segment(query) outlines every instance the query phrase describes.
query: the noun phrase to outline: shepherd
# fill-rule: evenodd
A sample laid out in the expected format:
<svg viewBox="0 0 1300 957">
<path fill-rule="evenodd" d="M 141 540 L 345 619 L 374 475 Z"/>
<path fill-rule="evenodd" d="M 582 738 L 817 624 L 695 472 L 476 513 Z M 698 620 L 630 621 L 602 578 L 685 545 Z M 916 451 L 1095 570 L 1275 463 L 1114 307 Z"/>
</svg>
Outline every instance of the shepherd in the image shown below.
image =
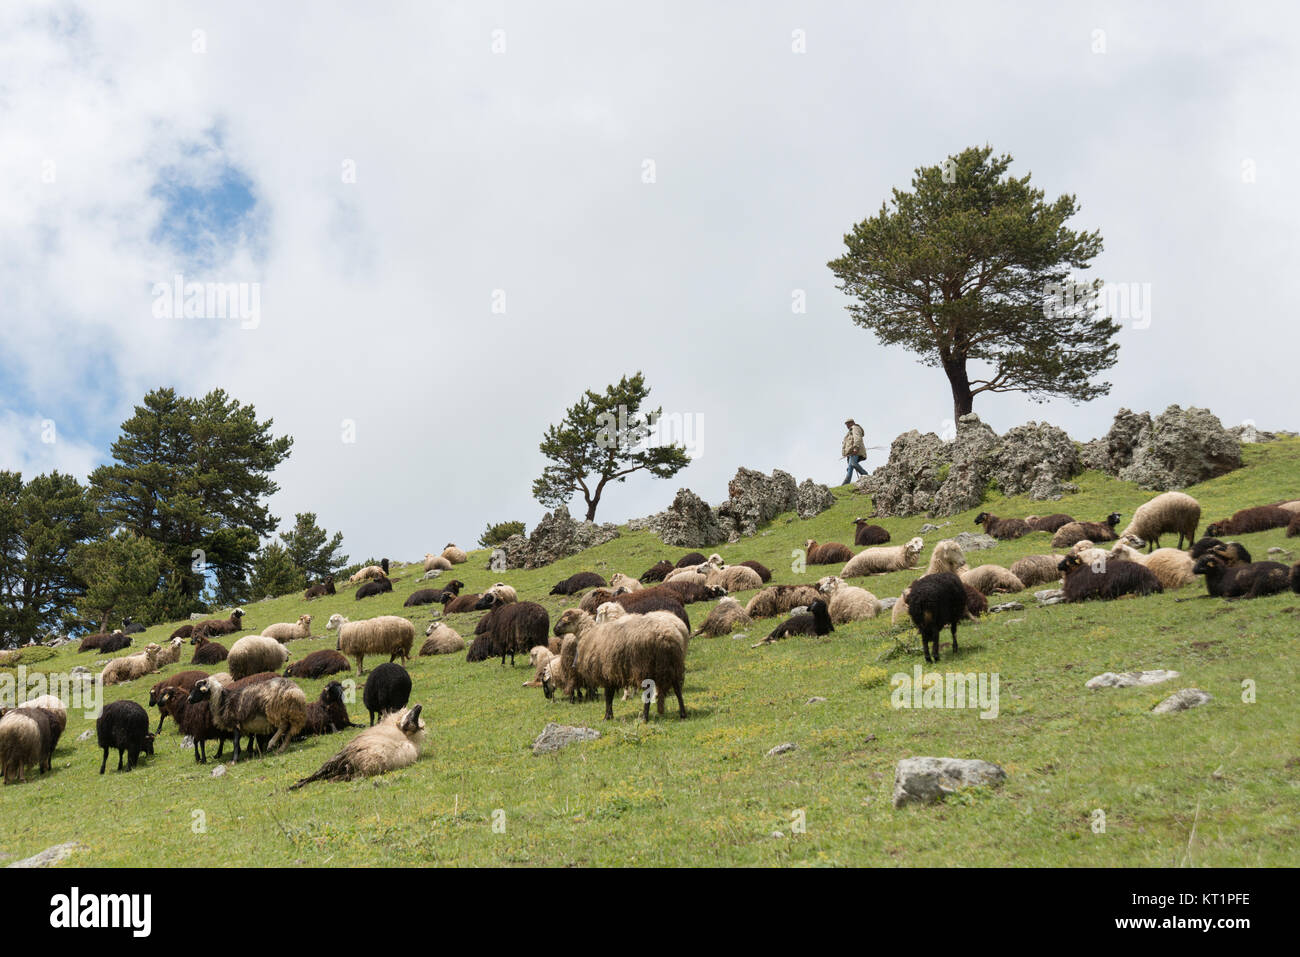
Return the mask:
<svg viewBox="0 0 1300 957">
<path fill-rule="evenodd" d="M 861 460 L 865 458 L 866 452 L 864 430 L 850 417 L 844 423 L 848 431 L 843 440 L 841 455 L 847 459 L 848 468 L 842 485 L 848 485 L 853 479 L 854 471 L 864 477 L 868 474 L 860 465 Z"/>
</svg>

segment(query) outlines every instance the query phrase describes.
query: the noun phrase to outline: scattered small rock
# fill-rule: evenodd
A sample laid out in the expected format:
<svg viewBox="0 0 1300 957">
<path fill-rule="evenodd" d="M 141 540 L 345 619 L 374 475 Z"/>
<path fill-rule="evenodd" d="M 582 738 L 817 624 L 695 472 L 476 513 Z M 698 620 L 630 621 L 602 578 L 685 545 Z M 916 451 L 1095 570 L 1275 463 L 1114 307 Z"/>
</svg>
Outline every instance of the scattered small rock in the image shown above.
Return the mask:
<svg viewBox="0 0 1300 957">
<path fill-rule="evenodd" d="M 1175 713 L 1203 705 L 1213 700 L 1212 696 L 1200 689 L 1194 688 L 1185 688 L 1171 695 L 1152 708 L 1153 713 L 1162 714 Z"/>
<path fill-rule="evenodd" d="M 960 788 L 984 785 L 998 785 L 1007 778 L 1005 771 L 997 765 L 983 760 L 931 757 L 914 757 L 900 760 L 896 766 L 893 799 L 893 805 L 897 808 L 912 803 L 936 803 Z"/>
<path fill-rule="evenodd" d="M 791 742 L 785 742 L 770 749 L 767 753 L 766 757 L 771 757 L 789 752 L 796 749 L 796 745 Z"/>
<path fill-rule="evenodd" d="M 77 665 L 70 670 L 70 674 L 91 674 L 90 669 L 83 665 Z"/>
<path fill-rule="evenodd" d="M 1024 610 L 1025 606 L 1018 602 L 1012 601 L 993 606 L 989 610 L 990 613 L 994 613 L 1010 611 L 1017 611 Z"/>
<path fill-rule="evenodd" d="M 10 868 L 35 868 L 48 867 L 60 862 L 78 850 L 83 849 L 83 845 L 76 842 L 67 842 L 46 849 L 31 857 L 6 865 Z"/>
<path fill-rule="evenodd" d="M 434 579 L 440 576 L 442 573 L 442 569 L 432 569 L 425 573 L 420 579 L 420 581 L 426 581 Z"/>
<path fill-rule="evenodd" d="M 823 703 L 829 699 L 819 696 L 813 696 L 807 700 L 806 704 L 810 704 Z"/>
<path fill-rule="evenodd" d="M 952 524 L 953 523 L 949 521 L 938 524 L 930 523 L 928 522 L 923 524 L 918 531 L 918 534 L 922 535 L 939 530 Z"/>
<path fill-rule="evenodd" d="M 561 725 L 551 721 L 534 741 L 532 747 L 533 755 L 539 755 L 554 752 L 570 744 L 585 741 L 594 740 L 600 737 L 600 732 L 586 727 Z"/>
<path fill-rule="evenodd" d="M 885 598 L 879 599 L 880 607 L 880 611 L 891 610 L 896 605 L 899 599 L 898 597 L 889 597 Z"/>
<path fill-rule="evenodd" d="M 80 734 L 77 739 L 80 742 L 90 740 L 95 735 L 94 729 L 87 729 Z"/>
<path fill-rule="evenodd" d="M 1037 591 L 1034 593 L 1034 597 L 1041 602 L 1047 602 L 1054 598 L 1059 598 L 1064 597 L 1064 590 L 1059 588 Z"/>
<path fill-rule="evenodd" d="M 743 632 L 739 632 L 732 635 L 732 640 L 740 640 L 744 639 L 746 640 L 750 637 L 747 633 Z"/>
<path fill-rule="evenodd" d="M 1157 684 L 1180 676 L 1179 672 L 1170 670 L 1159 669 L 1155 670 L 1134 671 L 1119 673 L 1106 672 L 1089 679 L 1084 685 L 1088 688 L 1128 687 Z"/>
<path fill-rule="evenodd" d="M 218 764 L 211 772 L 211 777 L 220 777 L 225 775 L 227 768 L 225 764 Z"/>
<path fill-rule="evenodd" d="M 771 838 L 776 839 L 780 839 L 785 837 L 784 833 L 778 830 L 771 833 Z"/>
</svg>

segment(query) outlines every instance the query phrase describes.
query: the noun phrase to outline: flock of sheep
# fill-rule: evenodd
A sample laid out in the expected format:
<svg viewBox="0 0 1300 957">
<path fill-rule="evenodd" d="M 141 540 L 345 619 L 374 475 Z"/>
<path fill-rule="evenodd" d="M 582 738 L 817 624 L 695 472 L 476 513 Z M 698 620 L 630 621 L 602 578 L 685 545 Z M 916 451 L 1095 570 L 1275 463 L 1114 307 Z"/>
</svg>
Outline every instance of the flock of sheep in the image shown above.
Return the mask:
<svg viewBox="0 0 1300 957">
<path fill-rule="evenodd" d="M 465 653 L 468 662 L 528 656 L 533 678 L 523 683 L 574 702 L 604 694 L 606 720 L 613 718 L 614 698 L 640 694 L 642 720 L 673 695 L 679 718 L 686 718 L 683 685 L 691 637 L 723 635 L 754 627 L 756 620 L 785 616 L 758 645 L 797 635 L 827 636 L 838 625 L 879 616 L 887 604 L 849 580 L 916 568 L 925 546 L 920 536 L 893 546 L 887 530 L 857 518 L 853 544 L 806 542 L 807 566 L 841 565 L 839 572 L 805 584 L 770 584 L 772 573 L 756 560 L 733 563 L 697 552 L 658 562 L 638 577 L 580 572 L 555 584 L 550 593 L 576 601 L 554 620 L 540 603 L 520 599 L 514 587 L 500 581 L 481 593 L 463 594 L 464 583 L 451 577 L 443 587 L 417 589 L 404 603 L 408 607 L 439 603 L 446 614 L 482 611 L 469 642 L 441 618 L 429 624 L 418 655 Z M 151 643 L 141 652 L 109 660 L 101 674 L 105 685 L 134 681 L 178 662 L 186 639 L 193 646 L 192 665 L 225 665 L 219 674 L 196 669 L 174 674 L 151 687 L 147 703 L 161 715 L 154 731 L 144 705 L 124 699 L 107 705 L 95 725 L 103 774 L 112 749 L 127 771 L 148 755 L 168 716 L 192 742 L 196 762 L 206 762 L 208 743 L 216 741 L 219 760 L 228 741 L 238 762 L 245 751 L 285 750 L 294 739 L 352 728 L 341 682 L 332 680 L 312 702 L 294 679 L 319 679 L 354 670 L 363 677 L 365 657 L 389 657 L 366 677 L 362 695 L 371 723 L 316 772 L 293 785 L 374 775 L 411 765 L 419 756 L 425 730 L 421 705 L 410 706 L 412 679 L 404 666 L 414 650 L 415 625 L 400 615 L 384 615 L 354 621 L 333 613 L 325 628 L 337 632 L 336 649 L 314 651 L 290 664 L 290 642 L 311 637 L 312 615 L 270 625 L 227 646 L 213 639 L 243 630 L 244 610 L 177 628 L 164 645 Z M 1300 589 L 1300 566 L 1253 560 L 1244 545 L 1225 538 L 1285 526 L 1288 535 L 1300 535 L 1300 499 L 1248 508 L 1208 526 L 1207 537 L 1196 540 L 1202 508 L 1186 493 L 1164 492 L 1139 507 L 1122 532 L 1117 511 L 1101 522 L 1078 521 L 1065 514 L 1008 519 L 982 512 L 975 521 L 997 540 L 1048 532 L 1053 551 L 1021 558 L 1008 568 L 991 563 L 972 567 L 954 538 L 935 543 L 926 568 L 892 604 L 892 622 L 913 622 L 927 662 L 939 660 L 939 634 L 949 628 L 955 655 L 958 625 L 987 611 L 989 595 L 1057 583 L 1066 602 L 1148 595 L 1185 586 L 1204 575 L 1208 594 L 1234 600 Z M 49 694 L 0 715 L 0 766 L 6 783 L 23 780 L 30 765 L 44 773 L 68 719 L 62 703 Z M 357 600 L 393 590 L 387 559 L 351 575 Z M 78 650 L 122 651 L 141 628 L 124 621 L 125 629 L 84 637 Z M 442 553 L 425 555 L 424 570 L 445 572 L 466 561 L 466 552 L 450 544 Z M 307 600 L 336 594 L 332 577 L 305 590 Z M 714 602 L 699 627 L 692 631 L 688 605 Z M 729 593 L 759 589 L 744 605 Z M 1160 538 L 1176 534 L 1179 546 L 1159 548 Z"/>
</svg>

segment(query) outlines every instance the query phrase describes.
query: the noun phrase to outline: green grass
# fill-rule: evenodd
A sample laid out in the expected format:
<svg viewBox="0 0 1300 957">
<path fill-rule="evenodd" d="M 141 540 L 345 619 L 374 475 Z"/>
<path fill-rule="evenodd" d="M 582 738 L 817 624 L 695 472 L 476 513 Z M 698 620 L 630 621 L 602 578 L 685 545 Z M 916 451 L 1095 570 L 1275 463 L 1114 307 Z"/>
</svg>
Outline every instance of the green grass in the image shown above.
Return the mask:
<svg viewBox="0 0 1300 957">
<path fill-rule="evenodd" d="M 195 763 L 169 724 L 153 757 L 132 773 L 98 775 L 99 751 L 76 737 L 94 723 L 73 711 L 51 774 L 0 790 L 0 853 L 21 857 L 70 839 L 87 845 L 69 864 L 138 866 L 202 862 L 209 865 L 582 865 L 917 865 L 1248 866 L 1293 864 L 1300 835 L 1300 758 L 1294 690 L 1300 682 L 1300 601 L 1294 593 L 1236 604 L 1205 599 L 1199 582 L 1178 593 L 1120 602 L 1037 608 L 989 617 L 962 629 L 958 658 L 945 647 L 940 669 L 1000 675 L 1000 716 L 982 721 L 975 710 L 892 710 L 887 677 L 922 662 L 914 632 L 892 631 L 887 617 L 840 627 L 827 639 L 792 639 L 759 648 L 727 637 L 692 641 L 685 694 L 690 717 L 639 723 L 635 702 L 615 702 L 615 721 L 604 723 L 600 704 L 568 705 L 521 687 L 529 668 L 465 663 L 463 655 L 414 659 L 410 667 L 429 728 L 426 751 L 415 767 L 376 779 L 285 790 L 342 746 L 343 734 L 312 739 L 281 755 L 245 761 L 219 778 Z M 493 573 L 482 549 L 453 573 L 476 591 L 501 578 L 555 613 L 567 603 L 545 595 L 555 581 L 583 568 L 637 575 L 659 558 L 681 555 L 643 532 L 625 532 L 619 539 L 539 571 Z M 755 558 L 772 568 L 777 582 L 811 581 L 834 568 L 791 573 L 791 551 L 807 540 L 852 542 L 852 518 L 869 513 L 869 501 L 842 487 L 833 508 L 809 521 L 782 515 L 758 536 L 718 549 L 729 560 Z M 1246 448 L 1247 468 L 1190 490 L 1203 504 L 1202 526 L 1239 508 L 1300 495 L 1300 439 Z M 910 755 L 978 757 L 1001 764 L 1009 775 L 1003 787 L 960 792 L 942 805 L 895 810 L 890 803 L 894 764 Z M 308 603 L 296 595 L 247 606 L 246 632 L 310 611 L 318 635 L 334 610 L 356 618 L 403 611 L 401 602 L 418 586 L 419 566 L 399 568 L 394 593 L 357 603 L 349 593 Z M 1078 479 L 1082 492 L 1056 504 L 994 497 L 983 506 L 1003 516 L 1060 510 L 1097 521 L 1115 508 L 1128 515 L 1152 494 L 1093 472 Z M 530 753 L 531 740 L 551 720 L 597 727 L 603 737 L 541 758 Z M 1183 677 L 1154 687 L 1089 691 L 1082 684 L 1100 671 L 1175 668 Z M 1180 687 L 1209 690 L 1215 701 L 1183 714 L 1156 717 L 1149 708 Z M 1022 555 L 1049 550 L 1047 534 L 1037 534 L 967 557 L 1008 565 Z M 28 667 L 54 671 L 100 660 L 69 648 Z M 881 596 L 897 595 L 917 571 L 857 581 Z M 1241 537 L 1259 560 L 1271 545 L 1299 545 L 1280 530 Z M 105 691 L 144 703 L 155 677 Z M 927 546 L 959 530 L 973 529 L 974 509 L 926 538 Z M 880 520 L 901 543 L 927 518 Z M 292 643 L 293 658 L 334 644 L 332 636 Z M 171 624 L 152 627 L 134 647 L 167 637 Z M 1106 814 L 1105 834 L 1092 833 L 1089 816 L 1100 807 Z M 411 609 L 420 636 L 431 614 L 427 608 Z M 768 759 L 767 750 L 788 740 L 797 750 Z M 449 621 L 468 636 L 477 614 Z M 796 811 L 806 816 L 806 834 L 791 833 Z M 1254 704 L 1242 701 L 1247 679 L 1256 685 Z M 692 622 L 702 621 L 708 606 L 693 605 Z M 313 698 L 324 681 L 302 682 Z"/>
</svg>

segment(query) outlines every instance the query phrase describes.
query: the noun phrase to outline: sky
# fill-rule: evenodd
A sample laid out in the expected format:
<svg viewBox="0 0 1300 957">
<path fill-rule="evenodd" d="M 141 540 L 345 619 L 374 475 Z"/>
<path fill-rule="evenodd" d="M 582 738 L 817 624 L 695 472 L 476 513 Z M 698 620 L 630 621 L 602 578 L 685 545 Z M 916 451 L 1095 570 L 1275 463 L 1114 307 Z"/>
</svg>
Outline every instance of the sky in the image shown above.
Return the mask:
<svg viewBox="0 0 1300 957">
<path fill-rule="evenodd" d="M 1293 396 L 1297 183 L 1300 8 L 1284 3 L 838 3 L 834 2 L 496 3 L 313 3 L 311 9 L 267 3 L 7 3 L 0 7 L 0 466 L 32 475 L 55 468 L 83 477 L 108 458 L 120 424 L 148 390 L 166 385 L 195 396 L 220 386 L 296 439 L 271 506 L 286 529 L 297 511 L 313 511 L 353 557 L 415 558 L 452 540 L 469 548 L 488 522 L 541 518 L 530 487 L 545 463 L 537 447 L 545 428 L 582 394 L 640 369 L 694 455 L 692 465 L 667 482 L 637 475 L 607 492 L 597 519 L 619 521 L 663 509 L 683 485 L 716 505 L 738 465 L 839 484 L 842 420 L 852 415 L 878 447 L 905 430 L 949 430 L 952 399 L 943 375 L 852 324 L 827 262 L 843 252 L 843 236 L 923 166 L 986 143 L 1049 194 L 1078 196 L 1075 228 L 1100 230 L 1106 247 L 1090 273 L 1130 293 L 1110 393 L 1081 404 L 982 394 L 974 409 L 999 432 L 1029 420 L 1050 420 L 1081 440 L 1104 434 L 1119 407 L 1208 406 L 1228 424 L 1297 428 Z M 246 309 L 235 316 L 168 314 L 175 280 L 229 285 Z"/>
</svg>

